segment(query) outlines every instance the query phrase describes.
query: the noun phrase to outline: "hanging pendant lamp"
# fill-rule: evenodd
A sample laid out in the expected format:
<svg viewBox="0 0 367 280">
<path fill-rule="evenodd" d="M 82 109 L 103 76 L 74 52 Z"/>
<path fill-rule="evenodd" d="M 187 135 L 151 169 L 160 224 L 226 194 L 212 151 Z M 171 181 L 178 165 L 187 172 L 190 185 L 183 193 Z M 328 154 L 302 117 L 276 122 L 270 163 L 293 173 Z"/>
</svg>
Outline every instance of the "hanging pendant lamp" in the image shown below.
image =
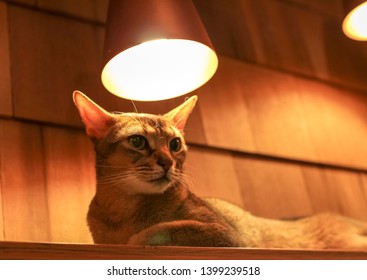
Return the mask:
<svg viewBox="0 0 367 280">
<path fill-rule="evenodd" d="M 103 85 L 112 93 L 120 97 L 133 100 L 146 101 L 169 99 L 192 91 L 204 84 L 214 75 L 218 65 L 218 59 L 207 33 L 191 0 L 110 0 L 106 26 L 104 57 L 105 62 L 101 77 Z"/>
<path fill-rule="evenodd" d="M 345 35 L 354 40 L 363 41 L 367 41 L 367 1 L 363 0 L 344 0 L 344 7 L 347 13 L 347 14 L 343 22 L 342 28 Z"/>
</svg>

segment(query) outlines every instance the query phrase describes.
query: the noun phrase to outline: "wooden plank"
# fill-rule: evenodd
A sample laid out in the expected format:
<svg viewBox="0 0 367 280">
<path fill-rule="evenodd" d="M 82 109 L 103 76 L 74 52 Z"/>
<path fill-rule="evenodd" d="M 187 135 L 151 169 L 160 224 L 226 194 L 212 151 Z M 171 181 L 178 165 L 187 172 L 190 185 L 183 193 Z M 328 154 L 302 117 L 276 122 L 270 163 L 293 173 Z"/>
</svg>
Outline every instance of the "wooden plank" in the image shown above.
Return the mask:
<svg viewBox="0 0 367 280">
<path fill-rule="evenodd" d="M 267 56 L 267 64 L 274 67 L 284 69 L 291 72 L 296 72 L 304 74 L 312 75 L 312 69 L 308 58 L 304 39 L 299 31 L 299 26 L 295 16 L 298 12 L 298 10 L 280 1 L 271 1 L 261 0 L 256 2 L 257 6 L 254 10 L 258 19 L 258 23 L 264 27 L 260 30 L 263 41 L 265 45 Z"/>
<path fill-rule="evenodd" d="M 296 165 L 285 163 L 262 160 L 237 156 L 235 158 L 235 166 L 237 173 L 238 180 L 240 183 L 243 201 L 247 210 L 256 215 L 264 217 L 275 218 L 292 218 L 312 215 L 312 207 L 303 176 L 301 167 Z"/>
<path fill-rule="evenodd" d="M 0 40 L 1 44 L 0 51 L 0 93 L 1 91 L 0 98 L 0 115 L 12 116 L 12 106 L 11 87 L 10 64 L 9 39 L 8 21 L 8 17 L 7 4 L 3 2 L 0 2 Z"/>
<path fill-rule="evenodd" d="M 305 80 L 298 80 L 298 91 L 304 113 L 305 120 L 309 133 L 308 142 L 312 142 L 316 153 L 321 162 L 339 164 L 353 167 L 360 167 L 365 168 L 367 165 L 367 146 L 365 145 L 367 138 L 367 125 L 366 121 L 367 111 L 367 99 L 365 95 L 357 92 L 349 92 L 325 85 Z"/>
<path fill-rule="evenodd" d="M 4 231 L 4 221 L 3 212 L 3 208 L 2 203 L 3 205 L 3 199 L 2 190 L 4 187 L 3 188 L 3 183 L 1 177 L 0 178 L 0 241 L 5 240 Z M 1 151 L 0 153 L 0 175 L 1 173 L 2 168 L 1 155 Z M 1 144 L 1 138 L 0 140 L 0 146 Z"/>
<path fill-rule="evenodd" d="M 365 120 L 367 113 L 367 98 L 362 93 L 343 90 L 313 81 L 294 77 L 222 57 L 221 62 L 221 68 L 211 82 L 199 90 L 200 102 L 200 107 L 206 138 L 208 145 L 223 147 L 228 149 L 263 153 L 282 157 L 365 168 L 367 164 L 367 146 L 364 144 L 367 138 L 367 129 Z"/>
<path fill-rule="evenodd" d="M 228 58 L 221 58 L 222 69 L 210 83 L 211 87 L 203 87 L 200 91 L 203 97 L 201 108 L 208 144 L 218 146 L 245 151 L 256 151 L 262 153 L 295 158 L 306 158 L 312 160 L 317 160 L 313 145 L 310 139 L 301 104 L 297 94 L 297 80 L 290 76 L 247 64 Z"/>
<path fill-rule="evenodd" d="M 248 115 L 250 114 L 246 105 L 247 101 L 242 88 L 244 70 L 241 64 L 237 64 L 234 60 L 221 58 L 219 70 L 214 77 L 209 83 L 198 90 L 199 94 L 199 101 L 200 111 L 205 132 L 207 144 L 210 145 L 229 148 L 233 150 L 240 149 L 238 150 L 255 151 L 255 146 Z"/>
<path fill-rule="evenodd" d="M 24 5 L 32 6 L 36 6 L 38 0 L 12 0 L 11 2 L 18 3 Z M 7 1 L 9 2 L 11 1 Z"/>
<path fill-rule="evenodd" d="M 253 60 L 256 50 L 251 40 L 247 37 L 249 28 L 247 25 L 247 21 L 243 12 L 242 1 L 228 1 L 214 0 L 210 1 L 202 0 L 195 0 L 193 1 L 210 37 L 213 44 L 217 52 L 223 55 L 235 57 L 247 60 Z"/>
<path fill-rule="evenodd" d="M 45 175 L 47 182 L 47 199 L 49 207 L 51 237 L 51 241 L 56 242 L 87 243 L 91 243 L 92 241 L 86 222 L 86 217 L 89 205 L 95 191 L 94 151 L 91 144 L 83 132 L 49 127 L 44 127 L 43 131 L 43 135 L 45 154 Z"/>
<path fill-rule="evenodd" d="M 367 195 L 366 188 L 363 182 L 364 179 L 360 173 L 347 171 L 309 167 L 304 167 L 305 179 L 307 183 L 307 188 L 309 192 L 311 201 L 315 212 L 331 212 L 341 214 L 361 220 L 367 220 Z"/>
<path fill-rule="evenodd" d="M 323 79 L 330 82 L 365 90 L 367 89 L 367 83 L 365 78 L 366 68 L 367 51 L 363 43 L 354 42 L 342 34 L 340 23 L 340 12 L 341 0 L 335 1 L 331 4 L 326 1 L 313 1 L 299 0 L 300 4 L 289 1 L 271 1 L 263 0 L 253 1 L 249 0 L 225 1 L 216 0 L 212 1 L 195 0 L 196 6 L 218 53 L 245 61 L 251 61 L 267 67 Z M 317 57 L 321 57 L 323 59 L 318 62 Z"/>
<path fill-rule="evenodd" d="M 24 241 L 49 241 L 49 222 L 46 187 L 43 174 L 44 164 L 42 154 L 42 143 L 40 127 L 36 125 L 12 121 L 0 120 L 0 142 L 1 168 L 3 215 L 4 223 L 3 227 L 5 240 Z"/>
<path fill-rule="evenodd" d="M 358 174 L 360 175 L 362 188 L 362 195 L 367 202 L 367 173 L 365 172 Z"/>
<path fill-rule="evenodd" d="M 1 207 L 0 210 L 0 241 L 6 240 L 5 239 L 4 232 L 4 223 L 2 207 L 2 203 L 3 197 L 2 199 L 2 195 L 0 192 L 0 207 Z M 3 187 L 2 186 L 1 181 L 0 183 L 0 191 L 1 192 Z"/>
<path fill-rule="evenodd" d="M 76 89 L 88 92 L 91 98 L 99 94 L 99 100 L 104 98 L 98 93 L 105 93 L 100 81 L 100 71 L 102 56 L 103 29 L 89 24 L 73 20 L 22 8 L 15 6 L 9 6 L 9 17 L 12 70 L 14 110 L 15 117 L 65 124 L 80 124 L 79 119 L 71 98 L 72 92 Z"/>
<path fill-rule="evenodd" d="M 253 82 L 249 82 L 243 85 L 243 92 L 246 96 L 248 107 L 250 112 L 249 116 L 255 144 L 258 152 L 266 154 L 279 155 L 294 158 L 306 158 L 312 160 L 318 160 L 308 131 L 307 124 L 304 119 L 303 110 L 295 90 L 295 81 L 292 77 L 271 72 L 264 71 L 259 69 L 259 71 L 246 76 L 248 80 Z M 248 69 L 243 72 L 250 73 Z"/>
<path fill-rule="evenodd" d="M 366 91 L 367 89 L 366 83 L 367 63 L 367 49 L 363 43 L 352 40 L 346 37 L 340 30 L 340 21 L 326 21 L 324 24 L 324 48 L 326 57 L 328 62 L 329 76 L 329 81 L 344 85 L 361 90 Z"/>
<path fill-rule="evenodd" d="M 78 0 L 80 1 L 66 0 L 59 1 L 57 0 L 12 0 L 11 2 L 19 3 L 21 4 L 35 7 L 40 10 L 56 12 L 57 13 L 95 21 L 103 23 L 105 22 L 107 14 L 108 0 Z"/>
<path fill-rule="evenodd" d="M 336 193 L 333 188 L 333 186 L 328 184 L 326 179 L 325 170 L 321 168 L 310 166 L 303 166 L 302 168 L 310 199 L 314 213 L 327 212 L 332 212 L 341 214 L 339 203 Z"/>
<path fill-rule="evenodd" d="M 37 0 L 37 7 L 47 10 L 56 11 L 62 13 L 79 17 L 92 20 L 95 20 L 99 22 L 105 22 L 107 14 L 108 0 L 81 0 L 77 1 L 71 0 L 61 0 L 63 1 L 55 0 Z"/>
<path fill-rule="evenodd" d="M 310 63 L 307 59 L 307 50 L 304 44 L 302 43 L 304 39 L 299 31 L 299 27 L 296 20 L 297 9 L 293 6 L 279 1 L 270 1 L 262 0 L 254 1 L 248 0 L 226 1 L 212 1 L 196 0 L 195 3 L 216 49 L 220 54 L 236 58 L 247 61 L 252 61 L 274 67 L 296 72 L 312 74 Z M 251 21 L 246 17 L 250 14 Z M 254 27 L 255 24 L 258 28 Z"/>
<path fill-rule="evenodd" d="M 3 144 L 3 138 L 0 134 L 0 241 L 4 240 L 5 239 L 4 232 L 4 225 L 3 206 L 3 194 L 2 196 L 4 185 L 2 172 L 3 168 L 3 156 L 1 147 Z M 3 132 L 1 129 L 1 119 L 0 121 L 0 132 L 3 133 Z"/>
<path fill-rule="evenodd" d="M 328 16 L 335 17 L 339 17 L 343 16 L 344 11 L 343 10 L 343 0 L 325 0 L 321 1 L 317 0 L 289 0 L 289 5 L 301 5 L 305 7 L 305 9 L 314 9 L 316 13 L 317 12 L 319 13 L 320 12 L 327 15 Z"/>
<path fill-rule="evenodd" d="M 36 260 L 59 259 L 63 260 L 68 259 L 74 260 L 75 259 L 113 260 L 213 260 L 269 260 L 273 259 L 286 260 L 367 260 L 367 252 L 331 250 L 315 250 L 257 249 L 235 248 L 211 248 L 189 247 L 174 247 L 168 246 L 164 247 L 140 246 L 108 245 L 70 244 L 58 244 L 0 242 L 0 259 L 32 259 Z"/>
<path fill-rule="evenodd" d="M 320 15 L 316 13 L 310 13 L 309 10 L 303 9 L 299 9 L 298 15 L 296 19 L 295 19 L 299 27 L 298 31 L 304 40 L 304 47 L 306 48 L 307 58 L 310 64 L 311 70 L 314 76 L 322 80 L 332 80 L 330 73 L 326 51 L 327 51 L 324 47 L 324 27 L 326 19 L 320 18 Z M 322 1 L 318 1 L 319 4 Z"/>
<path fill-rule="evenodd" d="M 256 62 L 260 64 L 266 64 L 267 60 L 267 52 L 266 48 L 261 31 L 263 27 L 258 23 L 259 20 L 257 16 L 254 12 L 254 8 L 258 3 L 251 1 L 241 1 L 239 11 L 244 14 L 237 18 L 246 26 L 246 30 L 245 30 L 248 35 L 248 40 L 243 43 L 246 45 L 251 45 L 253 51 L 253 55 L 249 56 L 248 60 Z M 244 36 L 234 36 L 237 37 L 245 39 Z M 217 24 L 221 24 L 220 22 Z M 245 58 L 241 58 L 242 60 Z"/>
<path fill-rule="evenodd" d="M 241 194 L 240 185 L 237 178 L 236 171 L 233 164 L 233 158 L 230 152 L 224 152 L 207 150 L 204 148 L 190 147 L 186 163 L 186 171 L 188 176 L 191 177 L 192 183 L 191 190 L 200 197 L 211 197 L 223 199 L 239 206 L 244 206 Z"/>
<path fill-rule="evenodd" d="M 356 173 L 339 171 L 333 170 L 326 170 L 325 172 L 327 184 L 329 185 L 333 192 L 335 192 L 337 197 L 339 206 L 342 214 L 358 219 L 367 221 L 367 198 L 365 195 L 365 190 L 362 183 L 361 179 L 360 174 Z"/>
</svg>

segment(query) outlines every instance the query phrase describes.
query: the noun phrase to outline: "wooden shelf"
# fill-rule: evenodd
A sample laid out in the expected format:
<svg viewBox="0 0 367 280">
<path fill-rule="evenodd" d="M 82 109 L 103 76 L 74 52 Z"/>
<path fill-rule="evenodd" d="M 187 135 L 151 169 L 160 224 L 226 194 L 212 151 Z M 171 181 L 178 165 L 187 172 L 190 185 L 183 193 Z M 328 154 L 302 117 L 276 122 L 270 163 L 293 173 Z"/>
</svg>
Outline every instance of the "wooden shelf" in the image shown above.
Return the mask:
<svg viewBox="0 0 367 280">
<path fill-rule="evenodd" d="M 212 260 L 228 259 L 229 260 L 240 259 L 255 260 L 259 259 L 264 260 L 268 260 L 272 259 L 283 260 L 289 259 L 300 260 L 318 259 L 337 260 L 343 259 L 348 260 L 367 260 L 367 252 L 355 251 L 321 250 L 323 251 L 307 250 L 259 249 L 237 248 L 213 248 L 179 247 L 161 247 L 139 246 L 109 245 L 79 244 L 43 243 L 17 242 L 11 242 L 5 241 L 0 243 L 0 259 L 35 259 L 39 260 L 54 259 L 58 260 L 83 259 L 93 259 L 148 260 L 178 260 L 182 259 L 189 260 L 197 260 L 201 259 Z"/>
</svg>

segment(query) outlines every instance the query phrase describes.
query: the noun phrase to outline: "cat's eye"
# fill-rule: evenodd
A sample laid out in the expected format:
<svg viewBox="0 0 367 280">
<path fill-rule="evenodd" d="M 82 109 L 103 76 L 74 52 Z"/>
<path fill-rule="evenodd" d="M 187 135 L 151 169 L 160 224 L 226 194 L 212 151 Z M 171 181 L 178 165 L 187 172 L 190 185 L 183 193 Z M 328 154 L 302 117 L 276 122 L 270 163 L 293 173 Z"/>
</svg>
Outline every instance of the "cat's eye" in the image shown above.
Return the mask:
<svg viewBox="0 0 367 280">
<path fill-rule="evenodd" d="M 180 138 L 174 138 L 174 139 L 170 141 L 170 150 L 174 152 L 178 152 L 181 148 L 182 144 L 181 146 L 181 142 Z"/>
<path fill-rule="evenodd" d="M 128 141 L 131 146 L 136 149 L 139 150 L 145 149 L 147 146 L 147 141 L 143 136 L 139 135 L 133 135 L 128 138 Z"/>
</svg>

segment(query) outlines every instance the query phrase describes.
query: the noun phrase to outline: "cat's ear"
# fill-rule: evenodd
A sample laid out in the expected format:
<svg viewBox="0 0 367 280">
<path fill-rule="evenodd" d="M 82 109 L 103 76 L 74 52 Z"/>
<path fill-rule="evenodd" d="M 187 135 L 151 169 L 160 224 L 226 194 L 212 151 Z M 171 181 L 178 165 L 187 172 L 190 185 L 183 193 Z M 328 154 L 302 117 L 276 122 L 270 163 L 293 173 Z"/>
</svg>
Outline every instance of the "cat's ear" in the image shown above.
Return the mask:
<svg viewBox="0 0 367 280">
<path fill-rule="evenodd" d="M 114 124 L 115 120 L 112 114 L 108 112 L 94 102 L 85 95 L 79 91 L 74 91 L 73 95 L 73 99 L 76 106 L 78 110 L 84 124 L 86 128 L 86 132 L 89 137 L 93 139 L 100 139 L 104 137 L 107 133 L 110 127 Z"/>
<path fill-rule="evenodd" d="M 184 130 L 188 117 L 192 111 L 197 101 L 198 97 L 197 96 L 193 96 L 189 98 L 185 101 L 185 102 L 180 105 L 166 114 L 164 116 L 172 121 L 179 130 Z"/>
</svg>

